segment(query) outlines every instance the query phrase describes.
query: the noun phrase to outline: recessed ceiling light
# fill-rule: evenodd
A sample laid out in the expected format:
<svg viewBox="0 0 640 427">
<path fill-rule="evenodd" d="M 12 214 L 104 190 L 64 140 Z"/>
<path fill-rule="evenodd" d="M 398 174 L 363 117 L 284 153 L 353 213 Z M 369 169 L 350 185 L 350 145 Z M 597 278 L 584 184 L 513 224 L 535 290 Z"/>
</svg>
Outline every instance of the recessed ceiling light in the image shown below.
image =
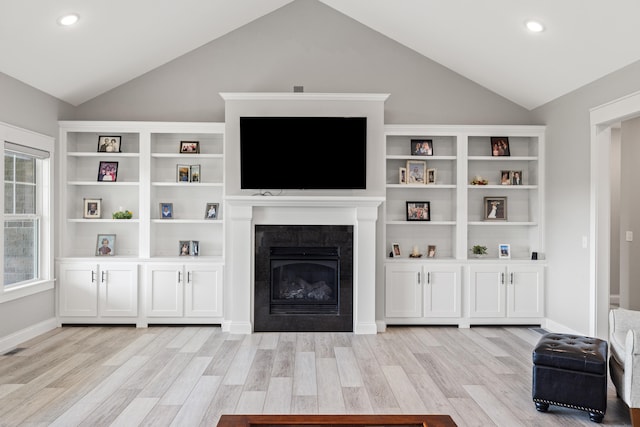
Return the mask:
<svg viewBox="0 0 640 427">
<path fill-rule="evenodd" d="M 544 27 L 543 24 L 537 21 L 533 20 L 530 20 L 526 22 L 526 26 L 529 31 L 534 32 L 540 32 L 544 31 Z"/>
<path fill-rule="evenodd" d="M 59 25 L 65 26 L 69 26 L 73 25 L 78 22 L 79 19 L 79 15 L 75 14 L 68 14 L 60 17 L 57 21 Z"/>
</svg>

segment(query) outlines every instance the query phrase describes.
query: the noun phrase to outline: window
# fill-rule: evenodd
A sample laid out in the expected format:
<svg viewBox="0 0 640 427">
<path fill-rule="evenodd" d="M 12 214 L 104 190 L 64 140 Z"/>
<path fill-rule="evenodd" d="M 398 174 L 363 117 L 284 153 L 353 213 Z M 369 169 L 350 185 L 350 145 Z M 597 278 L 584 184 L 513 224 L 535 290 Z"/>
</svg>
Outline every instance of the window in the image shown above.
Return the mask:
<svg viewBox="0 0 640 427">
<path fill-rule="evenodd" d="M 41 207 L 38 202 L 39 184 L 38 176 L 37 159 L 30 155 L 5 149 L 4 164 L 5 168 L 4 217 L 4 286 L 9 286 L 38 279 L 40 255 L 39 250 L 39 241 L 41 217 Z"/>
<path fill-rule="evenodd" d="M 45 136 L 13 127 L 0 123 L 0 140 L 3 144 L 4 156 L 3 168 L 4 184 L 1 191 L 4 204 L 2 213 L 4 225 L 3 230 L 4 243 L 1 250 L 3 257 L 3 285 L 0 289 L 0 302 L 18 298 L 48 289 L 53 287 L 52 211 L 51 206 L 53 181 L 50 154 L 53 150 L 53 139 Z"/>
</svg>

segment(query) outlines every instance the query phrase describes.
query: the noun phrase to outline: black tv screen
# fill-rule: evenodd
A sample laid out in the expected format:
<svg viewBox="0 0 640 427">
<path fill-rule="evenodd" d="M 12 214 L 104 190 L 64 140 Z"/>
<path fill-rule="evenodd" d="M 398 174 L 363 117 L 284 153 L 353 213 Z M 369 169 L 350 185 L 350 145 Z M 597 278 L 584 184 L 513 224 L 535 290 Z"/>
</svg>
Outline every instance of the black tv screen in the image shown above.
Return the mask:
<svg viewBox="0 0 640 427">
<path fill-rule="evenodd" d="M 241 189 L 366 189 L 366 117 L 240 117 L 240 161 Z"/>
</svg>

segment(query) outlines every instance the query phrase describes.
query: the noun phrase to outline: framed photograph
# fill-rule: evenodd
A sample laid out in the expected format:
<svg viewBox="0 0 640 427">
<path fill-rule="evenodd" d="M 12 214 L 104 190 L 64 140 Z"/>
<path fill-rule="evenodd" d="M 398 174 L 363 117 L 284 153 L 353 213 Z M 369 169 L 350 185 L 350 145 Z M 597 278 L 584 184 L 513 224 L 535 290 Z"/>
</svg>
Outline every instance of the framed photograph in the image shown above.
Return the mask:
<svg viewBox="0 0 640 427">
<path fill-rule="evenodd" d="M 498 250 L 499 255 L 499 259 L 509 259 L 511 258 L 510 245 L 508 244 L 499 244 L 499 252 Z"/>
<path fill-rule="evenodd" d="M 433 156 L 433 141 L 430 139 L 411 139 L 411 155 L 418 156 Z"/>
<path fill-rule="evenodd" d="M 206 204 L 205 215 L 205 219 L 217 219 L 218 217 L 219 204 L 217 203 L 208 203 Z"/>
<path fill-rule="evenodd" d="M 417 161 L 409 160 L 406 165 L 407 173 L 407 184 L 425 184 L 426 165 L 426 161 Z"/>
<path fill-rule="evenodd" d="M 392 256 L 395 257 L 401 257 L 401 252 L 399 243 L 392 243 Z"/>
<path fill-rule="evenodd" d="M 522 171 L 511 171 L 510 178 L 511 185 L 522 185 L 522 180 L 523 174 L 522 176 Z"/>
<path fill-rule="evenodd" d="M 484 220 L 500 220 L 507 221 L 507 197 L 484 197 Z"/>
<path fill-rule="evenodd" d="M 121 136 L 99 136 L 97 152 L 117 153 L 121 152 Z"/>
<path fill-rule="evenodd" d="M 503 185 L 511 185 L 511 171 L 507 170 L 503 170 L 501 171 L 500 180 L 500 184 Z"/>
<path fill-rule="evenodd" d="M 190 182 L 190 178 L 191 169 L 190 165 L 177 165 L 177 173 L 176 178 L 177 182 Z"/>
<path fill-rule="evenodd" d="M 436 246 L 434 245 L 428 245 L 427 250 L 427 258 L 435 258 L 436 252 Z"/>
<path fill-rule="evenodd" d="M 510 156 L 509 143 L 509 137 L 491 137 L 491 152 L 492 156 Z"/>
<path fill-rule="evenodd" d="M 407 169 L 404 167 L 400 167 L 399 170 L 399 184 L 407 184 Z"/>
<path fill-rule="evenodd" d="M 194 256 L 198 256 L 199 254 L 199 241 L 191 241 L 191 255 Z"/>
<path fill-rule="evenodd" d="M 179 241 L 179 256 L 187 256 L 191 255 L 191 241 Z"/>
<path fill-rule="evenodd" d="M 181 141 L 180 144 L 180 153 L 187 154 L 199 154 L 200 150 L 199 141 Z"/>
<path fill-rule="evenodd" d="M 173 204 L 171 203 L 167 203 L 161 202 L 160 205 L 160 218 L 163 219 L 169 219 L 173 218 Z"/>
<path fill-rule="evenodd" d="M 118 162 L 106 161 L 100 161 L 99 166 L 99 171 L 97 180 L 101 182 L 116 182 L 117 178 L 118 166 Z"/>
<path fill-rule="evenodd" d="M 191 165 L 190 168 L 190 182 L 200 182 L 201 177 L 200 172 L 201 168 L 200 165 Z"/>
<path fill-rule="evenodd" d="M 426 179 L 426 183 L 427 185 L 431 184 L 432 185 L 436 183 L 436 179 L 437 169 L 433 168 L 428 168 L 430 169 L 427 169 Z"/>
<path fill-rule="evenodd" d="M 406 201 L 406 221 L 430 221 L 430 201 Z"/>
<path fill-rule="evenodd" d="M 115 244 L 116 234 L 98 234 L 97 237 L 96 256 L 111 256 L 115 255 Z"/>
<path fill-rule="evenodd" d="M 98 199 L 92 198 L 93 199 L 85 198 L 83 200 L 83 218 L 90 219 L 97 219 L 101 218 L 101 203 L 102 199 Z"/>
</svg>

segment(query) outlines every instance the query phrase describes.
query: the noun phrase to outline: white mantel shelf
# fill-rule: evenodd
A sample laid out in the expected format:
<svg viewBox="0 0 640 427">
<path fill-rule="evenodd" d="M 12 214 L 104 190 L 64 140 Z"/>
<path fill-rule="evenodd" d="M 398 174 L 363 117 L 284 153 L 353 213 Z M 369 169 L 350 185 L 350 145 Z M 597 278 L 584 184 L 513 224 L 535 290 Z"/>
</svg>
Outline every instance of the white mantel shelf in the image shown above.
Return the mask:
<svg viewBox="0 0 640 427">
<path fill-rule="evenodd" d="M 373 101 L 383 102 L 389 97 L 389 93 L 316 93 L 294 92 L 271 92 L 257 93 L 251 92 L 247 93 L 241 92 L 236 93 L 230 92 L 224 92 L 219 95 L 226 101 L 234 100 L 237 101 L 318 101 Z"/>
<path fill-rule="evenodd" d="M 275 207 L 279 206 L 296 207 L 377 207 L 384 201 L 384 197 L 355 196 L 266 196 L 259 195 L 255 196 L 226 196 L 226 202 L 240 206 L 268 206 Z"/>
</svg>

